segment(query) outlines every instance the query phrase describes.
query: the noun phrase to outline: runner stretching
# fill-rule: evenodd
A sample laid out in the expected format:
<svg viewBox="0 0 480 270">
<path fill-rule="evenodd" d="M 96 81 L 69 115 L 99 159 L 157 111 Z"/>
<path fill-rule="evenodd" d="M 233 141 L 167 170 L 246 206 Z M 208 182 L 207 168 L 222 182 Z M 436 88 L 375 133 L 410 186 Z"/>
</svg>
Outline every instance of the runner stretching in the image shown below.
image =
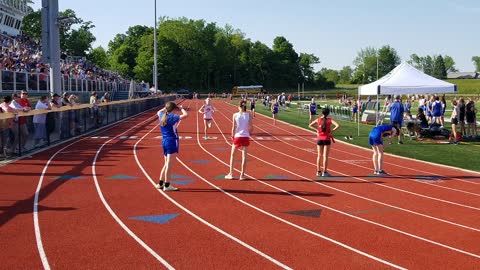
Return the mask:
<svg viewBox="0 0 480 270">
<path fill-rule="evenodd" d="M 171 169 L 176 158 L 176 154 L 179 152 L 179 139 L 177 131 L 177 126 L 180 120 L 185 118 L 189 115 L 184 108 L 179 107 L 173 102 L 167 102 L 164 108 L 157 112 L 159 119 L 160 123 L 160 127 L 162 135 L 162 146 L 164 154 L 164 158 L 165 162 L 163 167 L 161 171 L 159 184 L 156 185 L 157 189 L 162 189 L 165 191 L 176 191 L 179 190 L 171 185 L 168 179 Z M 180 109 L 182 114 L 179 115 L 172 112 L 177 109 Z"/>
<path fill-rule="evenodd" d="M 397 127 L 389 125 L 380 125 L 382 126 L 377 126 L 373 128 L 369 135 L 369 143 L 372 147 L 373 153 L 372 159 L 374 167 L 374 175 L 388 175 L 383 169 L 383 162 L 384 148 L 386 147 L 383 143 L 383 138 L 388 136 L 389 138 L 388 140 L 390 145 L 392 138 L 399 134 L 399 130 Z"/>
</svg>

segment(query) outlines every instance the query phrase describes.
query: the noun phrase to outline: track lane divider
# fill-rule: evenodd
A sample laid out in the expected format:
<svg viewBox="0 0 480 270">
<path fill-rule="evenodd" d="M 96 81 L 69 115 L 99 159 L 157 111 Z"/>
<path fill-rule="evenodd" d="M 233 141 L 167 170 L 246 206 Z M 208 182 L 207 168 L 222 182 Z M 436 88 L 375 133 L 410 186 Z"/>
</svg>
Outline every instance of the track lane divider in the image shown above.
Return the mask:
<svg viewBox="0 0 480 270">
<path fill-rule="evenodd" d="M 221 234 L 262 257 L 273 263 L 281 268 L 286 269 L 294 269 L 277 260 L 261 251 L 230 234 L 224 231 L 218 227 L 210 223 L 187 208 L 178 202 L 164 192 L 164 191 L 156 189 L 159 193 L 175 205 L 200 222 Z M 160 126 L 158 124 L 138 140 L 135 144 L 133 148 L 133 154 L 135 158 L 137 164 L 142 172 L 152 185 L 155 189 L 157 183 L 155 182 L 145 169 L 141 163 L 136 152 L 138 144 L 144 140 L 151 132 Z M 197 134 L 198 137 L 198 131 Z"/>
</svg>

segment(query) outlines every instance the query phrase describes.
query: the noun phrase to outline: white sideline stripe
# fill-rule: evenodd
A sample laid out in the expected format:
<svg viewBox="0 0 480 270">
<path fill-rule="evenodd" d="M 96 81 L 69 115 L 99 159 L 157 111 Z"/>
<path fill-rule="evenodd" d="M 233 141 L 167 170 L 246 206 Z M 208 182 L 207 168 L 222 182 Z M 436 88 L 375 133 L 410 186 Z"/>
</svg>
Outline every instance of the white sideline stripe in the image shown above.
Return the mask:
<svg viewBox="0 0 480 270">
<path fill-rule="evenodd" d="M 244 242 L 232 235 L 231 235 L 212 224 L 205 220 L 188 209 L 169 196 L 164 192 L 160 190 L 157 191 L 175 205 L 202 223 L 214 230 L 230 239 L 244 247 L 252 251 L 270 261 L 280 267 L 284 269 L 294 269 L 280 262 L 266 254 Z M 138 158 L 136 151 L 137 145 L 148 135 L 154 130 L 152 129 L 146 134 L 138 140 L 133 149 L 134 156 L 138 166 L 146 177 L 155 188 L 156 184 L 150 176 L 146 171 Z"/>
<path fill-rule="evenodd" d="M 91 131 L 83 135 L 82 134 L 83 138 L 78 140 L 77 141 L 78 137 L 74 137 L 67 140 L 38 151 L 31 154 L 35 154 L 57 146 L 62 143 L 65 143 L 72 140 L 77 140 L 72 143 L 65 146 L 56 152 L 50 157 L 41 173 L 34 197 L 33 209 L 34 229 L 37 247 L 44 269 L 48 270 L 51 269 L 44 249 L 41 234 L 38 215 L 39 196 L 44 178 L 49 165 L 53 159 L 65 149 L 81 141 L 89 139 L 89 135 L 96 133 L 100 133 L 115 127 L 116 125 L 146 112 L 141 112 L 143 113 L 136 114 L 119 121 L 110 124 L 103 127 L 98 130 Z"/>
<path fill-rule="evenodd" d="M 385 264 L 397 269 L 407 269 L 402 267 L 374 256 L 338 241 L 303 227 L 274 215 L 247 202 L 227 192 L 208 181 L 187 166 L 177 157 L 177 160 L 188 170 L 194 174 L 208 184 L 218 190 L 241 203 L 277 220 L 300 230 L 313 235 L 327 241 L 340 246 L 346 249 L 358 254 L 381 263 Z M 198 133 L 198 113 L 197 116 L 197 140 L 198 144 L 203 150 L 205 152 L 213 157 L 228 167 L 230 166 L 224 162 L 216 157 L 203 147 L 200 141 Z M 277 189 L 290 195 L 297 197 L 293 194 L 287 191 Z M 216 123 L 215 124 L 226 141 L 225 136 Z M 259 180 L 254 178 L 246 173 L 246 175 L 255 180 L 261 182 L 263 182 Z M 237 169 L 234 170 L 238 171 Z"/>
<path fill-rule="evenodd" d="M 417 193 L 406 190 L 385 185 L 380 183 L 376 183 L 359 177 L 355 177 L 351 176 L 355 179 L 365 182 L 402 192 L 421 197 L 454 205 L 480 211 L 480 208 L 475 207 L 450 201 L 437 198 Z M 401 178 L 420 183 L 434 186 L 438 188 L 452 189 L 454 191 L 470 194 L 476 196 L 480 196 L 477 194 L 451 188 L 438 186 L 439 185 L 434 185 L 420 181 L 416 181 L 409 178 L 401 177 Z M 280 138 L 257 126 L 259 129 L 272 135 L 272 137 L 277 139 L 283 143 L 293 147 L 312 154 L 317 154 L 305 150 L 297 146 L 284 141 Z M 360 165 L 352 163 L 348 163 L 342 160 L 334 158 L 330 159 L 336 160 L 342 163 L 346 163 L 357 167 L 366 169 L 370 169 L 370 168 Z M 299 159 L 292 157 L 294 156 L 287 155 L 281 152 L 275 151 L 285 156 L 299 160 Z M 345 174 L 332 170 L 333 171 L 346 176 L 350 176 Z M 316 168 L 316 164 L 308 162 L 304 162 L 312 165 L 314 164 Z M 357 154 L 348 153 L 355 156 Z"/>
<path fill-rule="evenodd" d="M 136 241 L 156 259 L 168 269 L 176 269 L 172 266 L 163 258 L 150 247 L 143 241 L 131 230 L 128 227 L 125 223 L 123 223 L 110 206 L 103 195 L 103 193 L 101 190 L 96 173 L 96 162 L 100 153 L 104 146 L 121 135 L 126 133 L 137 126 L 149 120 L 154 117 L 151 117 L 146 120 L 132 127 L 109 140 L 102 144 L 97 151 L 95 155 L 94 159 L 92 163 L 92 174 L 99 198 L 100 198 L 103 204 L 110 214 L 119 225 Z"/>
<path fill-rule="evenodd" d="M 294 194 L 272 185 L 263 181 L 257 179 L 248 175 L 248 176 L 257 181 L 274 189 L 281 191 L 297 198 L 315 205 L 320 206 L 343 215 L 382 227 L 399 233 L 405 235 L 436 245 L 461 253 L 477 258 L 480 258 L 480 255 L 475 254 L 431 240 L 406 232 L 369 220 L 356 216 L 350 214 L 330 207 L 310 200 Z M 339 191 L 357 197 L 375 202 L 384 205 L 418 215 L 423 216 L 437 220 L 454 225 L 462 227 L 476 231 L 480 231 L 480 230 L 451 222 L 442 220 L 437 218 L 428 216 L 423 214 L 404 209 L 394 206 L 379 202 L 340 190 Z M 253 155 L 249 155 L 260 161 L 287 172 L 292 174 L 303 179 L 319 184 L 332 189 L 336 190 L 336 189 L 313 181 L 310 179 L 291 172 L 273 164 L 263 160 Z M 229 165 L 219 159 L 211 153 L 207 152 L 213 157 L 228 167 Z M 219 129 L 227 144 L 230 144 L 225 137 L 223 132 Z M 225 115 L 223 116 L 228 119 Z M 217 127 L 218 126 L 214 120 Z"/>
</svg>

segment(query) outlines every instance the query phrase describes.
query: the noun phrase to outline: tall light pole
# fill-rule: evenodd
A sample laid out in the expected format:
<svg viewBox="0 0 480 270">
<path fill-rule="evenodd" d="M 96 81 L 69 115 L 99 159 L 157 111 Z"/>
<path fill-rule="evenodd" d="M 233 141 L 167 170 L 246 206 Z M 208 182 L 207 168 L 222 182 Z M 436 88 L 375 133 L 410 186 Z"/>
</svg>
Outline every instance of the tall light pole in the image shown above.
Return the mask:
<svg viewBox="0 0 480 270">
<path fill-rule="evenodd" d="M 58 14 L 59 10 L 58 5 L 58 0 L 42 0 L 42 55 L 45 63 L 49 63 L 50 67 L 49 73 L 50 77 L 50 90 L 51 94 L 57 93 L 57 94 L 61 95 L 62 91 L 61 72 L 60 67 L 60 53 L 59 30 L 59 25 L 63 23 L 66 19 L 68 21 L 69 18 L 63 18 L 59 22 Z"/>
<path fill-rule="evenodd" d="M 158 73 L 157 54 L 157 10 L 157 2 L 158 1 L 154 0 L 154 15 L 155 19 L 154 24 L 154 72 L 153 70 L 154 76 L 154 83 L 155 93 L 157 93 L 158 87 Z"/>
</svg>

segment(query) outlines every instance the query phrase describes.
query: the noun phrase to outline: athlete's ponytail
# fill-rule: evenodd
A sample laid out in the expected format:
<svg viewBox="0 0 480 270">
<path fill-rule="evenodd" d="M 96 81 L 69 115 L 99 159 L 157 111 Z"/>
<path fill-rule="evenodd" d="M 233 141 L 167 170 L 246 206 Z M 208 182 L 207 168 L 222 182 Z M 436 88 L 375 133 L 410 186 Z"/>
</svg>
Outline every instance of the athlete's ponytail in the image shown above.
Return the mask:
<svg viewBox="0 0 480 270">
<path fill-rule="evenodd" d="M 327 126 L 327 116 L 328 116 L 330 111 L 329 110 L 328 108 L 324 108 L 322 111 L 323 116 L 323 120 L 321 128 L 322 132 L 326 132 Z"/>
<path fill-rule="evenodd" d="M 163 115 L 161 119 L 161 124 L 162 126 L 166 126 L 167 122 L 167 114 L 178 108 L 178 106 L 173 102 L 167 102 L 165 106 L 166 111 Z"/>
<path fill-rule="evenodd" d="M 239 105 L 240 109 L 241 107 L 242 112 L 246 112 L 247 108 L 246 105 L 246 101 L 242 100 Z"/>
</svg>

